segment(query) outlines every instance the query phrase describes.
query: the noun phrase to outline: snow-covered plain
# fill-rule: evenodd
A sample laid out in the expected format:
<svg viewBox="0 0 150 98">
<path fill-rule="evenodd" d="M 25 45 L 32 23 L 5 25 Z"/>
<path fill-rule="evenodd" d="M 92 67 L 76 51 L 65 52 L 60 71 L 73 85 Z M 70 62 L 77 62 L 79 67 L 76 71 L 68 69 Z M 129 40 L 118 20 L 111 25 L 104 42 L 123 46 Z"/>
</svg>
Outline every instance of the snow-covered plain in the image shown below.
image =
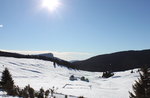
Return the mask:
<svg viewBox="0 0 150 98">
<path fill-rule="evenodd" d="M 11 73 L 15 82 L 15 85 L 17 85 L 22 88 L 30 84 L 30 86 L 37 90 L 39 90 L 42 86 L 45 90 L 47 89 L 55 87 L 55 92 L 64 94 L 69 95 L 79 96 L 83 96 L 87 98 L 129 98 L 129 94 L 128 91 L 132 91 L 132 85 L 134 82 L 139 76 L 140 75 L 136 72 L 131 74 L 129 69 L 128 71 L 116 72 L 114 76 L 107 79 L 103 78 L 101 78 L 102 73 L 100 72 L 94 72 L 71 70 L 64 67 L 55 66 L 57 67 L 55 69 L 52 62 L 34 59 L 21 59 L 9 57 L 0 57 L 0 73 L 7 67 Z M 89 82 L 84 82 L 79 79 L 76 81 L 70 81 L 69 78 L 72 74 L 73 75 L 78 78 L 83 76 L 89 79 Z M 135 72 L 138 69 L 134 69 Z M 59 98 L 65 98 L 63 97 L 65 96 L 61 97 Z M 75 98 L 73 97 L 68 97 L 71 98 Z M 1 96 L 2 92 L 0 92 Z"/>
</svg>

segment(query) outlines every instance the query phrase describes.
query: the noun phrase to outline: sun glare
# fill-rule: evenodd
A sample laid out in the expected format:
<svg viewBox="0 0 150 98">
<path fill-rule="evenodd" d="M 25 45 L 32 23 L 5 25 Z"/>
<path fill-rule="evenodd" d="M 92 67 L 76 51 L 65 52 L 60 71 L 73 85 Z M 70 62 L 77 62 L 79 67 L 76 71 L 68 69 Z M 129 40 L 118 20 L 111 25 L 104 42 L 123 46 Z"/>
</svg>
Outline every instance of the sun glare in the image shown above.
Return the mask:
<svg viewBox="0 0 150 98">
<path fill-rule="evenodd" d="M 42 6 L 46 8 L 48 8 L 48 10 L 53 11 L 57 9 L 60 5 L 60 2 L 57 0 L 43 0 Z"/>
</svg>

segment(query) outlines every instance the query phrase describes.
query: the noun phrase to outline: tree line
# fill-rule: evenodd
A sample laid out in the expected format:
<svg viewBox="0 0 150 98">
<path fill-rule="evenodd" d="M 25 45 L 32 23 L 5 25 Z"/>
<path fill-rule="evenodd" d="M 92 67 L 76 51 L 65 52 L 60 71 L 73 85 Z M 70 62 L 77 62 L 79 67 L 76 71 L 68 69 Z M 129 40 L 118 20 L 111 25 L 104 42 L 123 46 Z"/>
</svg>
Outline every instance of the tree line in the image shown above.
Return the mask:
<svg viewBox="0 0 150 98">
<path fill-rule="evenodd" d="M 9 71 L 8 68 L 5 68 L 5 69 L 2 73 L 0 84 L 0 89 L 6 92 L 8 94 L 6 95 L 15 96 L 26 98 L 50 98 L 48 97 L 52 98 L 56 98 L 57 97 L 53 94 L 55 94 L 55 90 L 56 90 L 54 86 L 52 89 L 45 90 L 42 88 L 38 91 L 34 90 L 30 85 L 25 86 L 23 89 L 18 86 L 17 87 L 14 83 L 14 81 L 12 77 L 12 76 Z M 64 95 L 65 98 L 68 98 L 68 95 Z M 79 96 L 78 98 L 84 98 L 83 96 Z"/>
</svg>

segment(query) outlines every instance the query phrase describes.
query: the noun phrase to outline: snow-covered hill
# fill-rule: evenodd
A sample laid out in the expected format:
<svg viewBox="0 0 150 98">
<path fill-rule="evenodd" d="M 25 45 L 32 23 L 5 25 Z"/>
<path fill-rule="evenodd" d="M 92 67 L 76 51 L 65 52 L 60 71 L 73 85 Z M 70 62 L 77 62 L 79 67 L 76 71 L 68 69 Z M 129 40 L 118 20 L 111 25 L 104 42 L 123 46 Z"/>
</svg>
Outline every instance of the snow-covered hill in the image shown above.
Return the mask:
<svg viewBox="0 0 150 98">
<path fill-rule="evenodd" d="M 34 59 L 21 59 L 9 57 L 0 57 L 0 74 L 4 69 L 6 66 L 10 71 L 12 75 L 16 85 L 19 85 L 19 87 L 23 87 L 29 84 L 35 89 L 38 90 L 42 87 L 46 89 L 52 88 L 54 86 L 56 90 L 57 93 L 61 93 L 69 95 L 79 96 L 83 96 L 89 98 L 126 98 L 130 97 L 128 91 L 132 91 L 132 85 L 134 82 L 139 76 L 139 74 L 135 72 L 131 74 L 130 71 L 120 72 L 115 73 L 113 77 L 106 79 L 99 77 L 103 74 L 100 72 L 94 72 L 80 71 L 70 70 L 64 67 L 57 67 L 57 65 L 55 69 L 52 62 Z M 69 78 L 72 74 L 73 75 L 79 80 L 75 81 L 70 81 Z M 79 78 L 81 77 L 83 76 L 89 79 L 89 82 L 85 82 L 80 80 Z M 137 69 L 133 70 L 136 71 Z"/>
</svg>

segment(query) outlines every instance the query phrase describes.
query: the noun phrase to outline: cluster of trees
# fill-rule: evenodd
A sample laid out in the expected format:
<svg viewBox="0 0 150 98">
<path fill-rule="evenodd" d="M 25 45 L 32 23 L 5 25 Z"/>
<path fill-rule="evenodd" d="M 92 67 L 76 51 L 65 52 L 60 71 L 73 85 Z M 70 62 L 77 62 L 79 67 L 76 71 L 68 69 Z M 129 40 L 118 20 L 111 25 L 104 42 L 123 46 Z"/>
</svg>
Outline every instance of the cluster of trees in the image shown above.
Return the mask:
<svg viewBox="0 0 150 98">
<path fill-rule="evenodd" d="M 51 97 L 52 98 L 57 98 L 54 96 L 55 90 L 54 86 L 52 89 L 49 89 L 45 91 L 44 90 L 42 87 L 39 91 L 35 91 L 30 85 L 26 86 L 22 89 L 14 84 L 14 79 L 13 81 L 12 76 L 9 71 L 8 68 L 4 68 L 6 69 L 2 72 L 2 75 L 0 83 L 0 88 L 4 91 L 6 91 L 7 95 L 14 96 L 16 96 L 26 98 L 49 98 L 50 95 Z M 84 98 L 83 96 L 79 96 L 81 97 L 77 97 L 80 98 Z M 66 96 L 65 94 L 65 98 L 68 98 L 67 94 Z"/>
<path fill-rule="evenodd" d="M 114 73 L 109 71 L 105 71 L 107 72 L 103 72 L 102 77 L 104 78 L 108 78 L 114 75 Z"/>
<path fill-rule="evenodd" d="M 84 77 L 83 75 L 80 79 L 83 81 L 89 82 L 89 79 Z"/>
<path fill-rule="evenodd" d="M 131 92 L 129 92 L 130 96 L 130 98 L 150 98 L 150 68 L 149 68 L 146 66 L 142 68 L 141 67 L 140 78 L 139 77 L 137 81 L 135 81 L 135 84 L 133 86 L 133 93 Z"/>
<path fill-rule="evenodd" d="M 83 75 L 81 78 L 78 78 L 82 81 L 90 82 L 89 81 L 89 79 L 84 77 Z M 72 81 L 77 80 L 78 80 L 77 77 L 76 77 L 73 75 L 71 75 L 69 79 Z"/>
<path fill-rule="evenodd" d="M 16 96 L 22 97 L 25 98 L 36 98 L 34 97 L 39 98 L 48 98 L 49 94 L 51 94 L 51 96 L 55 96 L 53 95 L 54 93 L 54 89 L 52 89 L 44 91 L 44 90 L 42 87 L 39 91 L 35 91 L 31 86 L 30 88 L 30 85 L 27 86 L 22 89 L 17 86 L 14 85 L 14 79 L 13 81 L 12 76 L 7 68 L 5 68 L 5 69 L 2 73 L 1 82 L 0 80 L 0 85 L 1 89 L 7 92 L 7 95 Z"/>
</svg>

